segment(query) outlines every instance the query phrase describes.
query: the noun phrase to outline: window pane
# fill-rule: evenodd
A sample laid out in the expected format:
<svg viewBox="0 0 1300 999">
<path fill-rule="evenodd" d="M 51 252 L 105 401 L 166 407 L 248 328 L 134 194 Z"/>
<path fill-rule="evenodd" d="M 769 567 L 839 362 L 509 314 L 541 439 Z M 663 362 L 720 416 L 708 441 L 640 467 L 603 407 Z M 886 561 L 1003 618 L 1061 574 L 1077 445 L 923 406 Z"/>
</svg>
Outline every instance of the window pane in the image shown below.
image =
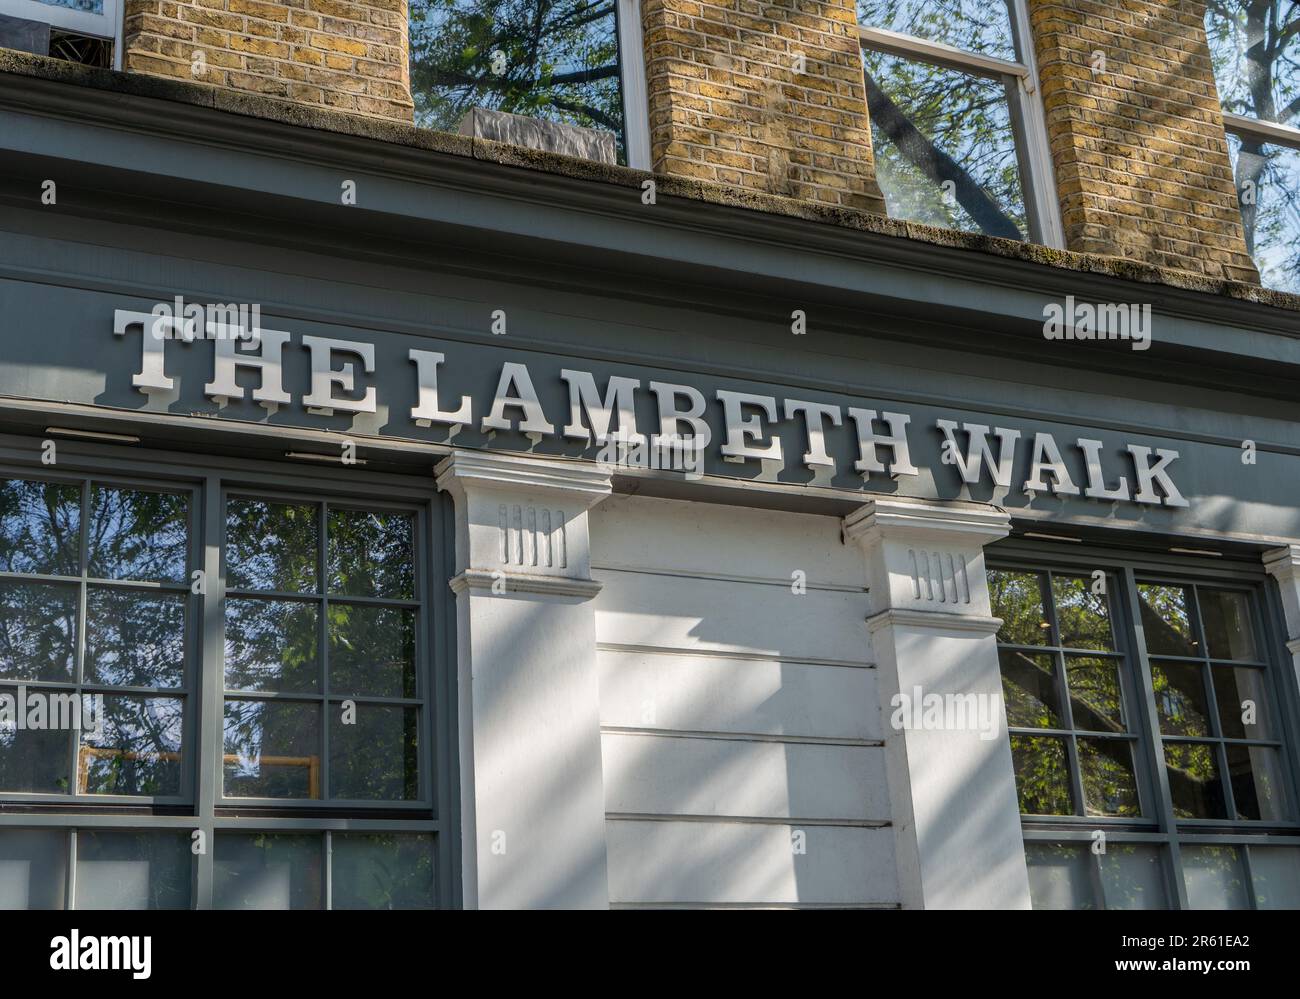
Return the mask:
<svg viewBox="0 0 1300 999">
<path fill-rule="evenodd" d="M 1161 910 L 1169 908 L 1163 859 L 1164 848 L 1137 844 L 1109 842 L 1105 853 L 1098 856 L 1106 908 L 1113 910 Z"/>
<path fill-rule="evenodd" d="M 1259 669 L 1213 666 L 1211 671 L 1222 734 L 1227 738 L 1270 739 L 1274 737 L 1269 711 L 1265 672 Z"/>
<path fill-rule="evenodd" d="M 1059 700 L 1054 673 L 1055 654 L 1032 654 L 1010 649 L 1000 649 L 999 654 L 1008 725 L 1014 727 L 1062 728 L 1063 724 L 1059 709 Z"/>
<path fill-rule="evenodd" d="M 419 798 L 418 741 L 418 711 L 413 707 L 356 704 L 354 724 L 345 724 L 342 703 L 330 705 L 330 794 L 331 798 L 375 800 L 415 800 Z"/>
<path fill-rule="evenodd" d="M 1285 124 L 1297 125 L 1297 96 L 1300 92 L 1300 71 L 1297 61 L 1300 56 L 1300 41 L 1295 34 L 1300 25 L 1300 12 L 1293 4 L 1249 3 L 1244 0 L 1224 0 L 1210 5 L 1206 18 L 1206 28 L 1219 97 L 1225 111 Z"/>
<path fill-rule="evenodd" d="M 0 481 L 0 571 L 40 574 L 80 575 L 80 515 L 81 487 L 75 484 L 70 484 L 11 479 Z"/>
<path fill-rule="evenodd" d="M 1032 908 L 1050 910 L 1096 909 L 1096 905 L 1087 847 L 1073 845 L 1040 843 L 1025 843 Z"/>
<path fill-rule="evenodd" d="M 1249 850 L 1251 870 L 1258 907 L 1262 909 L 1300 909 L 1300 847 L 1263 847 L 1251 846 Z"/>
<path fill-rule="evenodd" d="M 294 505 L 233 498 L 228 502 L 226 524 L 226 560 L 227 586 L 232 589 L 268 590 L 286 592 L 317 592 L 319 549 L 319 508 L 312 504 Z"/>
<path fill-rule="evenodd" d="M 1051 643 L 1050 627 L 1043 602 L 1041 586 L 1042 577 L 1036 573 L 991 570 L 987 573 L 993 614 L 1004 622 L 997 636 L 999 643 L 1017 645 L 1046 645 Z"/>
<path fill-rule="evenodd" d="M 320 668 L 317 655 L 319 609 L 315 602 L 287 600 L 229 598 L 226 602 L 225 625 L 225 682 L 228 689 L 237 690 L 299 692 L 317 691 L 320 684 Z"/>
<path fill-rule="evenodd" d="M 1234 591 L 1225 591 L 1200 588 L 1198 592 L 1199 603 L 1209 654 L 1212 658 L 1234 660 L 1255 660 L 1259 658 L 1251 625 L 1250 604 L 1246 594 Z"/>
<path fill-rule="evenodd" d="M 885 29 L 1010 61 L 1017 59 L 1008 0 L 857 0 L 859 23 L 865 27 Z"/>
<path fill-rule="evenodd" d="M 1227 819 L 1228 815 L 1220 774 L 1219 762 L 1215 745 L 1207 743 L 1164 743 L 1164 750 L 1171 794 L 1175 815 L 1180 818 Z"/>
<path fill-rule="evenodd" d="M 330 648 L 330 691 L 335 694 L 359 696 L 415 697 L 415 611 L 407 609 L 333 603 L 329 606 Z"/>
<path fill-rule="evenodd" d="M 320 797 L 320 709 L 317 704 L 274 700 L 228 700 L 225 705 L 224 736 L 224 794 L 229 797 L 246 797 L 315 799 Z"/>
<path fill-rule="evenodd" d="M 1266 287 L 1289 292 L 1300 292 L 1300 149 L 1245 139 L 1228 132 L 1227 138 L 1240 204 L 1246 246 L 1259 270 L 1262 284 Z"/>
<path fill-rule="evenodd" d="M 1154 695 L 1162 733 L 1169 735 L 1203 736 L 1211 734 L 1208 703 L 1205 689 L 1204 672 L 1205 667 L 1197 663 L 1153 661 L 1151 665 Z"/>
<path fill-rule="evenodd" d="M 615 0 L 414 0 L 410 4 L 410 79 L 416 125 L 455 133 L 466 112 L 478 106 L 615 133 L 621 162 L 625 162 L 616 18 Z"/>
<path fill-rule="evenodd" d="M 1248 820 L 1284 820 L 1291 817 L 1286 792 L 1286 775 L 1280 754 L 1274 748 L 1231 744 L 1225 747 L 1237 818 Z"/>
<path fill-rule="evenodd" d="M 1151 584 L 1138 584 L 1141 614 L 1147 650 L 1154 655 L 1193 656 L 1200 655 L 1199 643 L 1193 634 L 1188 609 L 1190 602 L 1187 590 L 1182 587 Z"/>
<path fill-rule="evenodd" d="M 317 835 L 238 834 L 220 833 L 216 837 L 214 851 L 213 905 L 217 909 L 263 909 L 267 910 L 320 909 L 323 902 L 323 866 L 322 862 L 323 838 Z"/>
<path fill-rule="evenodd" d="M 1180 850 L 1189 909 L 1248 909 L 1247 887 L 1238 848 L 1230 846 L 1199 846 L 1183 845 Z"/>
<path fill-rule="evenodd" d="M 0 910 L 62 910 L 65 903 L 68 849 L 67 833 L 61 830 L 35 830 L 0 828 Z"/>
<path fill-rule="evenodd" d="M 88 530 L 89 573 L 93 578 L 159 580 L 183 582 L 188 580 L 188 498 L 183 494 L 150 491 L 95 485 L 92 489 L 90 522 Z"/>
<path fill-rule="evenodd" d="M 20 717 L 30 720 L 30 712 L 16 687 L 0 687 L 0 711 L 14 719 L 15 723 L 0 725 L 0 792 L 55 793 L 64 794 L 71 793 L 70 772 L 70 736 L 67 728 L 31 727 L 17 728 L 16 720 Z M 44 704 L 51 704 L 53 698 L 64 696 L 76 697 L 64 691 L 27 689 L 27 703 L 39 699 Z"/>
<path fill-rule="evenodd" d="M 1105 594 L 1093 594 L 1091 578 L 1074 577 L 1054 575 L 1052 579 L 1053 596 L 1060 638 L 1059 643 L 1062 647 L 1112 652 L 1114 645 Z"/>
<path fill-rule="evenodd" d="M 1005 83 L 864 48 L 863 59 L 877 176 L 890 216 L 932 225 L 1015 239 L 1027 239 L 1028 227 Z"/>
<path fill-rule="evenodd" d="M 96 831 L 80 830 L 77 834 L 76 908 L 121 910 L 186 909 L 190 907 L 192 860 L 189 835 L 185 833 L 160 833 L 128 831 Z"/>
<path fill-rule="evenodd" d="M 1075 810 L 1068 765 L 1065 739 L 1012 735 L 1010 739 L 1021 814 L 1059 815 L 1074 814 Z"/>
<path fill-rule="evenodd" d="M 1111 732 L 1127 731 L 1121 692 L 1118 660 L 1070 655 L 1065 655 L 1065 663 L 1067 684 L 1070 696 L 1073 725 L 1076 730 Z"/>
<path fill-rule="evenodd" d="M 76 627 L 79 597 L 77 585 L 0 581 L 0 679 L 70 681 L 74 678 L 77 636 Z"/>
<path fill-rule="evenodd" d="M 83 731 L 80 752 L 80 786 L 83 793 L 165 796 L 179 795 L 181 791 L 181 761 L 184 703 L 182 698 L 103 695 L 102 731 Z"/>
<path fill-rule="evenodd" d="M 85 681 L 91 683 L 152 687 L 179 687 L 184 684 L 186 595 L 176 593 L 153 593 L 128 590 L 116 587 L 88 586 L 85 660 L 84 669 Z"/>
<path fill-rule="evenodd" d="M 1136 816 L 1141 814 L 1133 762 L 1132 745 L 1128 740 L 1078 738 L 1078 750 L 1084 793 L 1086 814 L 1100 816 Z"/>
<path fill-rule="evenodd" d="M 333 909 L 427 909 L 435 907 L 434 837 L 425 835 L 335 833 L 332 838 L 331 863 L 332 881 L 331 904 Z"/>
<path fill-rule="evenodd" d="M 329 592 L 357 596 L 410 598 L 414 596 L 413 518 L 409 514 L 379 513 L 331 508 L 329 512 Z"/>
</svg>

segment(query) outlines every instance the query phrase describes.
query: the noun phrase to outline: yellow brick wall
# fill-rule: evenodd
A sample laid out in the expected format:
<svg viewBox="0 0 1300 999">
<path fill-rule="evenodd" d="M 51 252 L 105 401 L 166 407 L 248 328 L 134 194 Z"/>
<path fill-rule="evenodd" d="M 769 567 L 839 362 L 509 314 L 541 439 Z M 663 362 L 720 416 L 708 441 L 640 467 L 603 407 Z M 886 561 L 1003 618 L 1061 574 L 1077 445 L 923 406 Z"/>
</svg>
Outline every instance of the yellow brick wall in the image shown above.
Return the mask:
<svg viewBox="0 0 1300 999">
<path fill-rule="evenodd" d="M 820 203 L 884 213 L 883 200 L 875 183 L 855 12 L 852 0 L 724 0 L 642 0 L 653 168 L 658 172 Z"/>
<path fill-rule="evenodd" d="M 361 114 L 409 122 L 413 116 L 409 86 L 407 0 L 168 0 L 125 0 L 124 67 L 127 71 L 187 80 Z"/>
<path fill-rule="evenodd" d="M 1258 283 L 1258 272 L 1247 254 L 1204 27 L 1204 0 L 1028 0 L 1064 228 L 1069 249 L 1131 258 L 1156 265 Z"/>
</svg>

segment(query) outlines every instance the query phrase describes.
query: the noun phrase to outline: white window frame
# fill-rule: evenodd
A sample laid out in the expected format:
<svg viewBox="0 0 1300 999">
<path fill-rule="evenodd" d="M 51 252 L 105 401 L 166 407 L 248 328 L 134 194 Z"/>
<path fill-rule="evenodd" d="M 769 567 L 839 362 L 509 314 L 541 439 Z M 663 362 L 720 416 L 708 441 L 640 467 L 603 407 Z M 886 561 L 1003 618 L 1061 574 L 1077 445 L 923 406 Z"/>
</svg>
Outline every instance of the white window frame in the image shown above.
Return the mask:
<svg viewBox="0 0 1300 999">
<path fill-rule="evenodd" d="M 88 36 L 113 40 L 114 68 L 121 69 L 122 49 L 122 10 L 120 0 L 103 0 L 103 13 L 96 14 L 32 0 L 0 0 L 0 13 L 32 21 L 45 23 L 53 27 Z"/>
<path fill-rule="evenodd" d="M 619 48 L 619 63 L 624 111 L 624 127 L 627 164 L 630 168 L 649 171 L 652 166 L 648 112 L 648 97 L 640 4 L 640 0 L 617 0 L 616 18 Z"/>
<path fill-rule="evenodd" d="M 1025 0 L 1011 0 L 1013 40 L 1021 61 L 1010 61 L 893 31 L 859 25 L 858 32 L 861 47 L 955 69 L 978 76 L 1003 80 L 1007 94 L 1026 209 L 1029 217 L 1029 240 L 1054 248 L 1064 248 L 1065 242 L 1036 63 Z"/>
</svg>

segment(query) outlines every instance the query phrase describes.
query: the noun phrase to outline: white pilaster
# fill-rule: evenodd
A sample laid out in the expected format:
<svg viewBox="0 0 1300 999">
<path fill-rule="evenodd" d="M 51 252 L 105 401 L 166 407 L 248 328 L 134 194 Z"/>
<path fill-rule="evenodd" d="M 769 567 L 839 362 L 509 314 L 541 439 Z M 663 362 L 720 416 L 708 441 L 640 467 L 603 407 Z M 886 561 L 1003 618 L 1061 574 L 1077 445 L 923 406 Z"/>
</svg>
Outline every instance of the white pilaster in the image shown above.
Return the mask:
<svg viewBox="0 0 1300 999">
<path fill-rule="evenodd" d="M 1287 647 L 1292 657 L 1292 666 L 1300 680 L 1300 544 L 1292 544 L 1267 552 L 1264 557 L 1265 568 L 1275 579 L 1279 587 L 1287 626 Z"/>
<path fill-rule="evenodd" d="M 846 536 L 863 546 L 874 609 L 867 623 L 872 636 L 886 736 L 887 765 L 902 900 L 908 908 L 1029 908 L 1028 881 L 995 637 L 1001 622 L 991 614 L 982 547 L 1009 534 L 1009 517 L 997 508 L 966 504 L 938 504 L 883 498 L 870 501 L 844 520 Z M 968 717 L 965 723 L 917 726 L 897 719 L 901 695 L 913 700 L 935 695 L 962 711 L 981 702 L 993 712 L 984 716 L 997 724 L 992 736 Z"/>
<path fill-rule="evenodd" d="M 609 475 L 589 464 L 457 450 L 437 466 L 437 486 L 451 493 L 455 500 L 457 624 L 463 891 L 466 908 L 607 908 L 608 890 L 593 598 L 601 586 L 591 578 L 587 511 L 611 492 Z"/>
</svg>

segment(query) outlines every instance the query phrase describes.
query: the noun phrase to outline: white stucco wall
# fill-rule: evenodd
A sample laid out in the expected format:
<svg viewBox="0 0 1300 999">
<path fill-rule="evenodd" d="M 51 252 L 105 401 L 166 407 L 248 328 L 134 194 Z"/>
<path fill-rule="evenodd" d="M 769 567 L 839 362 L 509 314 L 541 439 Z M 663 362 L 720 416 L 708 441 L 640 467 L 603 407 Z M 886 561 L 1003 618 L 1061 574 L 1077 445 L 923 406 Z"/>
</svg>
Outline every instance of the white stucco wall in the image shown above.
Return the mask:
<svg viewBox="0 0 1300 999">
<path fill-rule="evenodd" d="M 594 604 L 611 905 L 896 905 L 899 899 L 876 677 L 866 619 L 870 610 L 862 551 L 842 541 L 840 519 L 615 494 L 591 510 L 592 576 L 604 585 Z M 793 573 L 804 573 L 806 593 L 792 593 Z"/>
</svg>

